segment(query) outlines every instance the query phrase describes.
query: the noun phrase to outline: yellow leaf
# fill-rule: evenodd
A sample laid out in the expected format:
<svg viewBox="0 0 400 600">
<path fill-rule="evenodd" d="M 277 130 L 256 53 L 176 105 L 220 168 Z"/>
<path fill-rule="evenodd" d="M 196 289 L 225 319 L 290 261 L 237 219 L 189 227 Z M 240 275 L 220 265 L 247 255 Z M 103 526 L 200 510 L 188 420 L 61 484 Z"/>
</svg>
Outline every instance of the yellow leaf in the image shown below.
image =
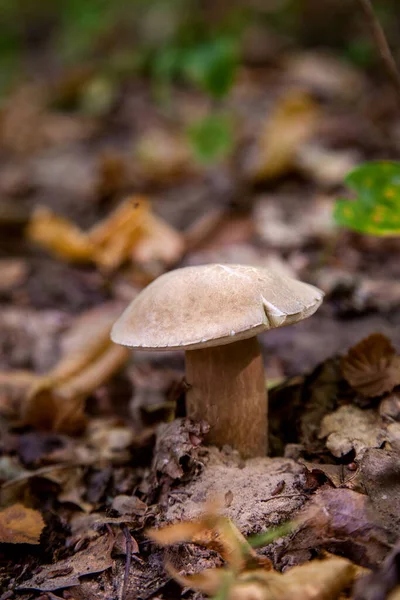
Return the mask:
<svg viewBox="0 0 400 600">
<path fill-rule="evenodd" d="M 45 524 L 41 515 L 38 511 L 28 508 L 19 503 L 0 511 L 0 543 L 15 543 L 39 544 L 39 539 Z"/>
<path fill-rule="evenodd" d="M 91 260 L 94 248 L 87 236 L 77 227 L 67 220 L 55 214 L 46 207 L 39 206 L 34 211 L 32 217 L 27 229 L 27 238 L 34 242 L 61 258 L 75 262 L 87 262 Z"/>
<path fill-rule="evenodd" d="M 317 106 L 311 96 L 300 90 L 293 90 L 281 99 L 264 125 L 259 138 L 253 164 L 250 165 L 250 177 L 255 180 L 266 180 L 281 176 L 291 169 L 294 165 L 297 151 L 304 143 L 310 139 L 315 132 L 318 119 L 318 113 Z"/>
</svg>

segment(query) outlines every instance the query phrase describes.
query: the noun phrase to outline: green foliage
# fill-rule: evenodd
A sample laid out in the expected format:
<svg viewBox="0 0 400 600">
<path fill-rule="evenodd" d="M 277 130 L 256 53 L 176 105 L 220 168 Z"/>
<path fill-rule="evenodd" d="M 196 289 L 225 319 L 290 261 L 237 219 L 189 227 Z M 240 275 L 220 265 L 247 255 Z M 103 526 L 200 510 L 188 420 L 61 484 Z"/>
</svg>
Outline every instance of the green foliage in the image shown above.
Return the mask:
<svg viewBox="0 0 400 600">
<path fill-rule="evenodd" d="M 348 175 L 345 181 L 348 186 L 356 192 L 356 199 L 352 201 L 346 200 L 338 200 L 335 207 L 334 216 L 338 224 L 359 232 L 379 236 L 391 236 L 400 234 L 400 162 L 374 161 L 359 166 Z"/>
<path fill-rule="evenodd" d="M 228 115 L 215 113 L 191 124 L 187 130 L 188 138 L 195 156 L 200 162 L 207 163 L 223 159 L 231 152 L 234 144 L 234 135 L 232 119 Z"/>
<path fill-rule="evenodd" d="M 220 98 L 227 94 L 233 83 L 238 65 L 238 50 L 236 40 L 227 37 L 225 38 L 218 38 L 201 43 L 182 54 L 182 73 L 201 90 L 216 98 Z"/>
<path fill-rule="evenodd" d="M 286 522 L 279 526 L 268 530 L 265 532 L 251 536 L 247 540 L 251 547 L 256 548 L 265 546 L 271 543 L 276 539 L 283 537 L 289 534 L 293 531 L 294 527 L 294 522 Z"/>
</svg>

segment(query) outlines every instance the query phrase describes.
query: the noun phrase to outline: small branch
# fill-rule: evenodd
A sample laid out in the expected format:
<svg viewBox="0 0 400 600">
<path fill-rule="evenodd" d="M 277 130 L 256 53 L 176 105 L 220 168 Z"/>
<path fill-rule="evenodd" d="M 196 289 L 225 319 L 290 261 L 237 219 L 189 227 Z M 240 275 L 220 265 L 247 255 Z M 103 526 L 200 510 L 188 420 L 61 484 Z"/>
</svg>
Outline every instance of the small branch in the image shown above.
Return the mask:
<svg viewBox="0 0 400 600">
<path fill-rule="evenodd" d="M 384 31 L 375 13 L 370 0 L 357 0 L 366 18 L 371 34 L 386 70 L 392 81 L 399 97 L 400 97 L 400 73 L 390 48 Z"/>
<path fill-rule="evenodd" d="M 132 544 L 131 535 L 125 523 L 122 527 L 122 530 L 124 534 L 126 543 L 126 560 L 125 564 L 124 577 L 121 591 L 120 596 L 120 600 L 126 600 L 127 590 L 128 586 L 129 574 L 131 564 L 132 552 Z"/>
</svg>

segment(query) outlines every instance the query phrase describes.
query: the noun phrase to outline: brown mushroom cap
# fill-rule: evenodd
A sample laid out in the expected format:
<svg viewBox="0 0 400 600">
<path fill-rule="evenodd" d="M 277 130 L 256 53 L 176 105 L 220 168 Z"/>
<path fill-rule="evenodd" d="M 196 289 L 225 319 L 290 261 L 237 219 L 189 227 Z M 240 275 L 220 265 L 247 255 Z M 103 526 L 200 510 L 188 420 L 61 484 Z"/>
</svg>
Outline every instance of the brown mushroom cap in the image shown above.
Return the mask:
<svg viewBox="0 0 400 600">
<path fill-rule="evenodd" d="M 239 265 L 210 264 L 209 265 L 181 268 L 162 275 L 143 290 L 131 303 L 113 326 L 111 337 L 114 342 L 139 349 L 152 350 L 193 349 L 227 344 L 254 336 L 263 331 L 297 322 L 312 315 L 322 303 L 323 293 L 318 288 L 281 275 L 268 269 Z"/>
</svg>

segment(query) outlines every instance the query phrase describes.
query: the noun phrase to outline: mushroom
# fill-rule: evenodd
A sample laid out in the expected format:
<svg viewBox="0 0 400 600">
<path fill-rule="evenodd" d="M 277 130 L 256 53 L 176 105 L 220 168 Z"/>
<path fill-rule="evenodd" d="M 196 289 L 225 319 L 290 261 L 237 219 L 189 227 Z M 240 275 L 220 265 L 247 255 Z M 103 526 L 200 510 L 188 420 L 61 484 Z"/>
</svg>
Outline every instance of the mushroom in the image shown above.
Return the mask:
<svg viewBox="0 0 400 600">
<path fill-rule="evenodd" d="M 156 351 L 167 350 L 184 350 L 186 361 L 186 380 L 188 387 L 186 396 L 187 414 L 191 419 L 208 421 L 210 428 L 206 442 L 220 447 L 227 444 L 237 449 L 244 458 L 265 455 L 267 451 L 267 392 L 262 358 L 257 335 L 266 330 L 295 323 L 312 315 L 322 303 L 323 292 L 311 285 L 300 282 L 265 268 L 239 265 L 212 264 L 177 269 L 162 275 L 145 288 L 130 304 L 112 328 L 111 337 L 114 342 L 140 350 Z"/>
</svg>

